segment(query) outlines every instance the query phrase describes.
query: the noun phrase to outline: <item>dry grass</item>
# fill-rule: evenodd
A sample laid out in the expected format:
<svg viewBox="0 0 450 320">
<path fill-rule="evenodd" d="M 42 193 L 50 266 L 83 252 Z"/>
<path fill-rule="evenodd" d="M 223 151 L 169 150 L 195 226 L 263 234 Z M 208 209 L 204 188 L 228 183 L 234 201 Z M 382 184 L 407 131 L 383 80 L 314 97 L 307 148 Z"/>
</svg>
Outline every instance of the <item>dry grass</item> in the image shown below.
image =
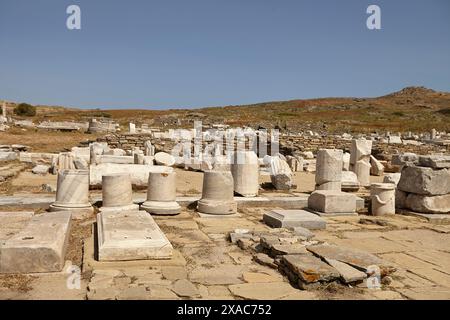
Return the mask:
<svg viewBox="0 0 450 320">
<path fill-rule="evenodd" d="M 97 136 L 80 132 L 69 132 L 53 131 L 38 129 L 23 129 L 14 127 L 9 130 L 0 134 L 0 144 L 21 144 L 30 146 L 32 152 L 58 152 L 65 151 L 74 146 L 78 146 L 80 142 L 90 140 L 95 140 Z"/>
<path fill-rule="evenodd" d="M 36 277 L 27 275 L 17 274 L 2 274 L 4 275 L 0 275 L 0 288 L 7 288 L 12 291 L 16 291 L 24 293 L 29 291 L 32 290 L 31 284 L 34 279 L 36 279 Z"/>
<path fill-rule="evenodd" d="M 261 103 L 241 106 L 211 107 L 199 109 L 159 110 L 81 110 L 39 106 L 37 116 L 32 119 L 36 122 L 45 120 L 56 121 L 64 120 L 85 121 L 92 117 L 107 116 L 125 126 L 128 122 L 143 123 L 151 123 L 156 119 L 168 117 L 184 119 L 189 118 L 203 118 L 205 122 L 214 123 L 223 123 L 235 126 L 254 125 L 261 125 L 268 128 L 278 125 L 282 127 L 286 126 L 291 129 L 325 129 L 330 132 L 337 131 L 364 132 L 380 130 L 399 131 L 425 131 L 433 128 L 450 131 L 450 93 L 434 91 L 426 88 L 410 87 L 386 96 L 375 98 L 328 98 Z M 61 143 L 55 140 L 51 133 L 47 133 L 49 148 L 54 142 L 58 146 L 81 139 L 90 137 L 71 135 L 61 136 Z"/>
</svg>

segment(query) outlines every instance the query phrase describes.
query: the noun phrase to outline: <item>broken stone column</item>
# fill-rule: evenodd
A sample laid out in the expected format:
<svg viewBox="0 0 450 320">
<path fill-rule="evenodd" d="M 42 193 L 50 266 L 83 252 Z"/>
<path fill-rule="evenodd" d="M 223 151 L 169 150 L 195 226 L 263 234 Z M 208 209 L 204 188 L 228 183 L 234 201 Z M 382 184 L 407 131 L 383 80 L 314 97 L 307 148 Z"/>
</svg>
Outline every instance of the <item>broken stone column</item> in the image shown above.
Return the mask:
<svg viewBox="0 0 450 320">
<path fill-rule="evenodd" d="M 431 131 L 431 140 L 436 140 L 437 136 L 437 132 L 436 129 L 433 128 Z"/>
<path fill-rule="evenodd" d="M 361 138 L 361 139 L 352 140 L 351 149 L 350 170 L 356 173 L 361 186 L 367 187 L 370 186 L 370 171 L 371 167 L 370 162 L 370 158 L 372 145 L 372 141 Z"/>
<path fill-rule="evenodd" d="M 6 104 L 4 101 L 2 104 L 2 116 L 5 120 L 7 118 L 6 105 Z"/>
<path fill-rule="evenodd" d="M 155 154 L 155 148 L 152 144 L 151 141 L 147 140 L 144 144 L 144 154 L 147 156 L 154 156 Z"/>
<path fill-rule="evenodd" d="M 71 211 L 73 214 L 73 218 L 78 219 L 83 218 L 92 214 L 94 210 L 89 201 L 89 171 L 85 170 L 61 170 L 58 174 L 57 187 L 56 200 L 50 207 L 50 211 Z"/>
<path fill-rule="evenodd" d="M 100 163 L 100 157 L 98 156 L 102 155 L 104 150 L 102 146 L 97 143 L 93 143 L 89 145 L 90 155 L 90 164 L 92 165 L 96 165 Z"/>
<path fill-rule="evenodd" d="M 384 172 L 384 167 L 382 163 L 373 156 L 371 154 L 370 159 L 371 168 L 370 170 L 370 174 L 376 176 L 383 176 Z"/>
<path fill-rule="evenodd" d="M 391 183 L 372 183 L 371 186 L 371 211 L 372 215 L 376 216 L 385 215 L 395 214 L 395 203 L 396 193 L 395 188 L 396 190 L 395 184 Z"/>
<path fill-rule="evenodd" d="M 315 182 L 316 182 L 316 190 L 341 190 L 342 171 L 343 163 L 343 151 L 335 149 L 320 149 L 317 154 Z"/>
<path fill-rule="evenodd" d="M 131 179 L 129 174 L 112 174 L 102 176 L 102 206 L 100 209 L 101 212 L 110 212 L 130 210 L 138 210 L 139 206 L 133 203 L 132 194 L 132 188 Z"/>
<path fill-rule="evenodd" d="M 142 153 L 134 153 L 134 164 L 144 164 L 145 158 L 144 154 Z"/>
<path fill-rule="evenodd" d="M 74 161 L 75 158 L 71 152 L 65 152 L 60 154 L 52 160 L 52 172 L 53 174 L 57 174 L 59 170 L 71 170 L 76 169 Z"/>
<path fill-rule="evenodd" d="M 237 213 L 237 204 L 234 200 L 233 194 L 234 186 L 233 178 L 231 172 L 223 171 L 204 171 L 203 182 L 202 197 L 198 202 L 197 209 L 201 214 L 226 215 Z"/>
<path fill-rule="evenodd" d="M 176 201 L 176 174 L 173 170 L 172 172 L 150 172 L 148 181 L 147 200 L 141 205 L 141 209 L 145 210 L 151 214 L 162 215 L 175 215 L 180 213 L 181 209 L 180 205 Z"/>
<path fill-rule="evenodd" d="M 271 181 L 274 187 L 278 190 L 290 190 L 292 186 L 293 173 L 286 161 L 277 156 L 273 156 L 275 157 L 270 157 L 269 161 L 269 165 Z"/>
<path fill-rule="evenodd" d="M 259 167 L 258 158 L 255 152 L 251 151 L 237 151 L 235 155 L 234 160 L 231 166 L 231 171 L 233 176 L 234 184 L 234 191 L 239 194 L 245 197 L 254 197 L 258 195 L 259 187 Z"/>
<path fill-rule="evenodd" d="M 136 125 L 133 123 L 129 123 L 129 133 L 131 134 L 135 134 L 136 132 Z"/>
<path fill-rule="evenodd" d="M 303 171 L 303 160 L 305 160 L 301 157 L 290 156 L 286 156 L 286 160 L 289 166 L 293 172 L 299 172 Z"/>
<path fill-rule="evenodd" d="M 343 155 L 343 171 L 350 171 L 350 157 L 351 157 L 350 153 L 345 152 Z"/>
</svg>

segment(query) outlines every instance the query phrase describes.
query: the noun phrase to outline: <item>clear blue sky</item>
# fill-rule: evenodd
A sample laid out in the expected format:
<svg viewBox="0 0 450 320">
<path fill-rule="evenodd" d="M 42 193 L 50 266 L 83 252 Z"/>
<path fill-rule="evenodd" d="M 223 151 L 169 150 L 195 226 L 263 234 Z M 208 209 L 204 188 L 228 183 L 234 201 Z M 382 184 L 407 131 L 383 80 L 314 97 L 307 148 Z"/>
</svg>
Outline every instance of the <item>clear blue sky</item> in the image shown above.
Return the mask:
<svg viewBox="0 0 450 320">
<path fill-rule="evenodd" d="M 145 0 L 116 1 L 112 0 L 0 0 L 0 99 L 38 104 L 64 105 L 77 107 L 152 108 L 216 106 L 279 100 L 335 96 L 351 96 L 366 97 L 383 95 L 410 85 L 423 85 L 440 91 L 450 91 L 450 1 L 446 0 L 370 0 Z M 71 31 L 66 28 L 66 7 L 71 4 L 80 5 L 82 13 L 82 30 Z M 382 30 L 371 31 L 366 28 L 366 10 L 369 4 L 378 4 L 382 11 Z"/>
</svg>

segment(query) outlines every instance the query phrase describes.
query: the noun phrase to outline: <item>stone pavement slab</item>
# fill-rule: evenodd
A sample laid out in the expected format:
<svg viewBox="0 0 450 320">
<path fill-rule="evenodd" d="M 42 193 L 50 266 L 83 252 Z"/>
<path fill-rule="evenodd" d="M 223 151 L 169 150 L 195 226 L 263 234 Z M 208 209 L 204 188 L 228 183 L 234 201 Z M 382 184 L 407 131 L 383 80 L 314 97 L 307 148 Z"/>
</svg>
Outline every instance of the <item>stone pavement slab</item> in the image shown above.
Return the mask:
<svg viewBox="0 0 450 320">
<path fill-rule="evenodd" d="M 284 298 L 297 293 L 298 289 L 293 288 L 289 283 L 285 282 L 273 282 L 269 284 L 265 283 L 250 283 L 233 285 L 229 286 L 231 293 L 237 297 L 250 300 L 275 300 Z"/>
<path fill-rule="evenodd" d="M 316 245 L 314 246 L 308 246 L 307 249 L 316 255 L 323 258 L 337 260 L 346 263 L 359 269 L 365 271 L 371 266 L 375 265 L 379 267 L 382 274 L 390 273 L 392 270 L 391 266 L 386 262 L 372 254 L 359 250 L 348 247 L 328 245 Z"/>
<path fill-rule="evenodd" d="M 318 230 L 326 228 L 326 221 L 318 216 L 310 212 L 303 210 L 273 210 L 264 214 L 263 219 L 265 223 L 275 228 L 282 228 L 301 227 L 312 230 Z"/>
<path fill-rule="evenodd" d="M 137 260 L 160 259 L 170 259 L 172 252 L 172 246 L 169 241 L 151 216 L 146 211 L 123 211 L 111 213 L 102 212 L 97 215 L 98 257 L 100 261 L 120 261 Z"/>
</svg>

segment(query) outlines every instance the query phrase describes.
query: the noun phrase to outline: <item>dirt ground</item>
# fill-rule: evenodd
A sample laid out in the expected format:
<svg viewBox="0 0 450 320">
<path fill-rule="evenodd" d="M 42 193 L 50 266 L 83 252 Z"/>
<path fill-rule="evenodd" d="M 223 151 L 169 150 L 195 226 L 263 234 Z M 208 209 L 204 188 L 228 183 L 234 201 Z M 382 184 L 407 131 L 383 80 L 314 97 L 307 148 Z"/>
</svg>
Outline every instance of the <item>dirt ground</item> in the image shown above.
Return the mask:
<svg viewBox="0 0 450 320">
<path fill-rule="evenodd" d="M 78 146 L 80 142 L 85 141 L 96 140 L 97 136 L 98 135 L 79 132 L 74 132 L 54 131 L 41 129 L 12 127 L 12 128 L 5 132 L 0 132 L 0 145 L 22 144 L 30 147 L 30 152 L 60 152 L 68 150 L 74 146 Z"/>
</svg>

